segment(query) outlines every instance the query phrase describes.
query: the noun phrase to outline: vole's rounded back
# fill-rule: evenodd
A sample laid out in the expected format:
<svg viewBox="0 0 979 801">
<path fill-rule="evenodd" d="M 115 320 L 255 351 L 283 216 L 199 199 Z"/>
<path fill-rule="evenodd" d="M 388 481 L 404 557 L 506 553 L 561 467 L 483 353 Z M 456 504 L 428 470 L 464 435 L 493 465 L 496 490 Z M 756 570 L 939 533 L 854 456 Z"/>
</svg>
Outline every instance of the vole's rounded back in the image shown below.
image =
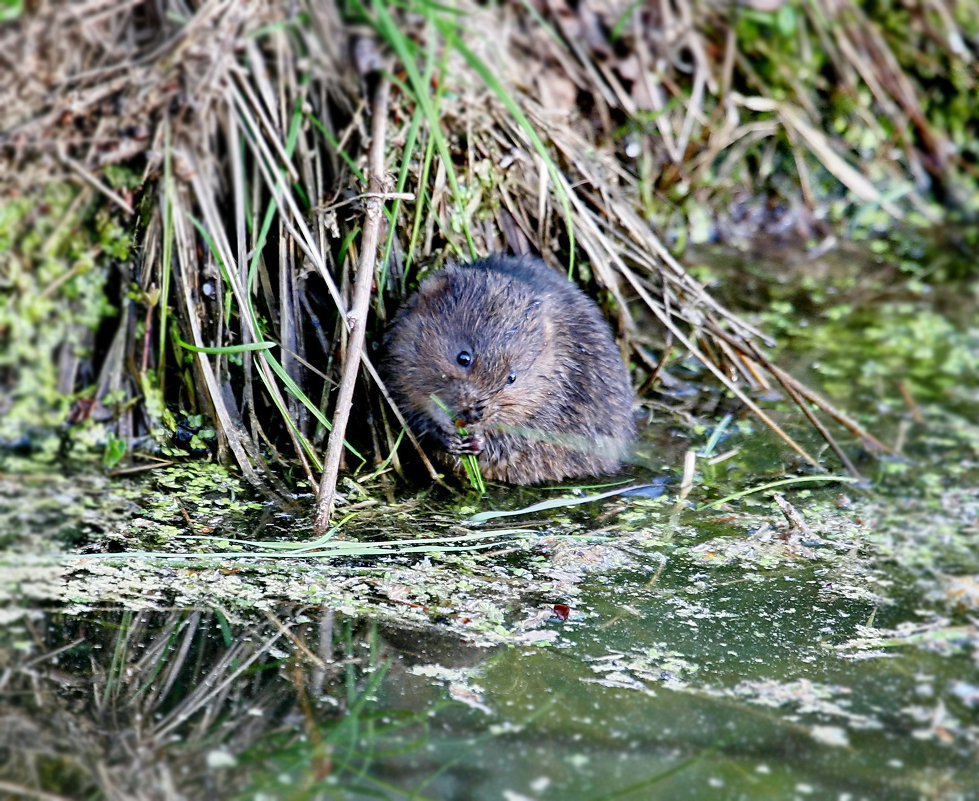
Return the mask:
<svg viewBox="0 0 979 801">
<path fill-rule="evenodd" d="M 610 473 L 617 470 L 635 436 L 630 379 L 605 321 L 596 305 L 571 282 L 532 256 L 510 257 L 496 255 L 470 264 L 452 266 L 425 279 L 396 315 L 386 337 L 382 370 L 386 383 L 414 431 L 444 451 L 443 461 L 458 471 L 460 454 L 476 453 L 484 477 L 519 484 Z"/>
</svg>

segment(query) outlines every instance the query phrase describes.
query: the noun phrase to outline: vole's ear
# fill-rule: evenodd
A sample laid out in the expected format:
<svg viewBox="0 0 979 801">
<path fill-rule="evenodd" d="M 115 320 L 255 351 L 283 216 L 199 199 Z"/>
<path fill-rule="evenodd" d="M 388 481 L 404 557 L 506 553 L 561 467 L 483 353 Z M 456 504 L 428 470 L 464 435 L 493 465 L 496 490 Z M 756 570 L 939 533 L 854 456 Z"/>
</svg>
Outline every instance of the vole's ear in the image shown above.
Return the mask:
<svg viewBox="0 0 979 801">
<path fill-rule="evenodd" d="M 557 321 L 556 316 L 546 313 L 545 298 L 537 297 L 530 301 L 525 308 L 524 314 L 526 322 L 525 329 L 538 331 L 546 341 L 553 341 L 557 335 Z"/>
<path fill-rule="evenodd" d="M 432 275 L 426 278 L 419 284 L 416 295 L 415 306 L 429 306 L 436 298 L 444 298 L 449 292 L 453 283 L 453 279 L 449 270 L 443 270 Z"/>
</svg>

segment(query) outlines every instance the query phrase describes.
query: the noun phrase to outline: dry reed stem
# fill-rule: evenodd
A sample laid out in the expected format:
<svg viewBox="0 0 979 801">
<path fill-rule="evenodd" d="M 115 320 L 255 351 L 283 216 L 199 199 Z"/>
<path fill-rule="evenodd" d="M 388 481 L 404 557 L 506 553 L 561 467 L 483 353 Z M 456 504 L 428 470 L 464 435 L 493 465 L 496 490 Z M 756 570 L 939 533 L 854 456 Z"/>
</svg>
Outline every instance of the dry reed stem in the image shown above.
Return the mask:
<svg viewBox="0 0 979 801">
<path fill-rule="evenodd" d="M 387 78 L 380 78 L 372 101 L 371 140 L 369 155 L 369 196 L 364 202 L 365 211 L 360 260 L 352 297 L 350 312 L 343 317 L 349 328 L 349 335 L 328 445 L 317 495 L 317 506 L 314 519 L 314 535 L 321 535 L 329 525 L 334 505 L 336 485 L 355 385 L 357 380 L 365 341 L 368 314 L 383 212 L 383 201 L 380 196 L 384 189 L 386 138 L 390 84 Z"/>
</svg>

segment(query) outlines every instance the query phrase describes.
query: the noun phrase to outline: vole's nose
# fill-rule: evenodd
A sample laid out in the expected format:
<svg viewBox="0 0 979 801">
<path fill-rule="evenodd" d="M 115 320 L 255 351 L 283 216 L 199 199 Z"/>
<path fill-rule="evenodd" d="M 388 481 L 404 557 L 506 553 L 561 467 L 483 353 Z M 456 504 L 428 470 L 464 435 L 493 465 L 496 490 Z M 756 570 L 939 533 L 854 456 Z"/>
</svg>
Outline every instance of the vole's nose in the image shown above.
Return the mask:
<svg viewBox="0 0 979 801">
<path fill-rule="evenodd" d="M 481 421 L 483 416 L 483 411 L 481 407 L 477 406 L 470 406 L 459 411 L 458 418 L 458 422 L 464 426 L 473 424 Z"/>
</svg>

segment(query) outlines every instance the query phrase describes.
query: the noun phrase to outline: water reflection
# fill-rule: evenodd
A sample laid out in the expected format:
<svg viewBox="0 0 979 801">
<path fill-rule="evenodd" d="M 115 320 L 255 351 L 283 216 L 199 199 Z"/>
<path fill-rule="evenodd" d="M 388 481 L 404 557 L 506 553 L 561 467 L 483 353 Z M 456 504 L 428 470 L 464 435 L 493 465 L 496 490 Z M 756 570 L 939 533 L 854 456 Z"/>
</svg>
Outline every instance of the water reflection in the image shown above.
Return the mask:
<svg viewBox="0 0 979 801">
<path fill-rule="evenodd" d="M 6 624 L 3 633 L 0 731 L 4 732 L 2 775 L 6 790 L 26 794 L 53 793 L 75 798 L 225 797 L 226 790 L 246 784 L 235 768 L 238 758 L 272 736 L 311 737 L 321 731 L 325 721 L 346 719 L 352 704 L 371 684 L 372 660 L 359 641 L 355 654 L 349 625 L 343 626 L 347 636 L 336 639 L 332 612 L 298 610 L 245 625 L 235 625 L 219 612 L 178 610 L 169 612 L 108 611 L 75 616 L 25 612 Z"/>
<path fill-rule="evenodd" d="M 711 579 L 679 559 L 651 587 L 646 573 L 623 571 L 592 584 L 569 621 L 552 623 L 561 633 L 554 647 L 475 648 L 437 627 L 411 628 L 347 617 L 325 608 L 287 607 L 243 623 L 216 610 L 104 611 L 76 615 L 8 610 L 0 654 L 0 789 L 27 797 L 174 798 L 612 799 L 843 798 L 973 798 L 979 789 L 974 770 L 977 723 L 949 692 L 969 677 L 948 678 L 970 661 L 916 658 L 914 676 L 906 659 L 842 660 L 820 641 L 819 622 L 837 620 L 836 640 L 850 643 L 864 609 L 826 596 L 810 570 L 785 577 L 780 595 L 773 584 L 731 584 L 722 573 Z"/>
</svg>

